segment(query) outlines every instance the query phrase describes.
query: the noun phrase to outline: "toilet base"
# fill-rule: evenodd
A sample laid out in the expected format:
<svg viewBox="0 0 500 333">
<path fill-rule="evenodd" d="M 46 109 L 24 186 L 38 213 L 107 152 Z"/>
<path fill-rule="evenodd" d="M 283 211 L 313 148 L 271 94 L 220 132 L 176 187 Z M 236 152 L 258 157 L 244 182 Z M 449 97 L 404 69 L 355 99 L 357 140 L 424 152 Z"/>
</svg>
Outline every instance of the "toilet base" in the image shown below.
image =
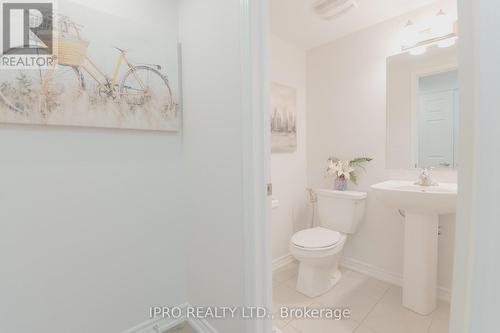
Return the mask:
<svg viewBox="0 0 500 333">
<path fill-rule="evenodd" d="M 291 244 L 290 249 L 291 253 L 300 262 L 296 290 L 301 293 L 309 297 L 317 297 L 327 292 L 338 283 L 341 277 L 341 273 L 338 268 L 342 251 L 347 237 L 343 235 L 339 242 L 332 247 L 320 250 L 312 250 L 297 247 Z"/>
<path fill-rule="evenodd" d="M 305 295 L 312 298 L 319 296 L 327 292 L 335 286 L 340 280 L 342 275 L 336 264 L 333 271 L 331 265 L 317 266 L 319 265 L 312 265 L 306 262 L 300 262 L 299 272 L 296 290 Z"/>
</svg>

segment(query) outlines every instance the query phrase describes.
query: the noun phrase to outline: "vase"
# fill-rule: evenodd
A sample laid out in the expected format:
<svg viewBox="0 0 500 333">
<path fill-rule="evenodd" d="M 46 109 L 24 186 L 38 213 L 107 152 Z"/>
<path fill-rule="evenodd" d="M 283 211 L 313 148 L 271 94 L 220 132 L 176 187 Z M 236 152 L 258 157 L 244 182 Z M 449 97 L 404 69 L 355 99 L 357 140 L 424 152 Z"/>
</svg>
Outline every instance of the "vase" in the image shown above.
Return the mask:
<svg viewBox="0 0 500 333">
<path fill-rule="evenodd" d="M 339 177 L 335 179 L 334 188 L 335 190 L 340 191 L 346 191 L 347 189 L 347 181 L 345 178 L 341 178 Z"/>
</svg>

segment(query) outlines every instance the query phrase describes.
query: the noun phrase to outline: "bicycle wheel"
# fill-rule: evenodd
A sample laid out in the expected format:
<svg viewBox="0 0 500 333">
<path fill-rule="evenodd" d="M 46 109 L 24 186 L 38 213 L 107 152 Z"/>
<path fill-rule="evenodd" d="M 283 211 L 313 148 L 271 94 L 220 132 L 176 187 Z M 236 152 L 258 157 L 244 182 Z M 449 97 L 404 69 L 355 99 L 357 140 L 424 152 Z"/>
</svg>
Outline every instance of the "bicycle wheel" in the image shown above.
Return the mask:
<svg viewBox="0 0 500 333">
<path fill-rule="evenodd" d="M 156 69 L 150 66 L 137 66 L 128 70 L 121 82 L 119 90 L 120 99 L 126 103 L 131 107 L 146 107 L 153 111 L 158 110 L 165 116 L 175 116 L 176 110 L 176 105 L 174 101 L 167 77 Z"/>
<path fill-rule="evenodd" d="M 85 87 L 83 76 L 78 68 L 70 66 L 55 65 L 54 67 L 43 69 L 31 69 L 9 70 L 3 71 L 0 83 L 0 98 L 8 108 L 16 112 L 28 115 L 35 113 L 45 116 L 57 107 L 63 106 L 78 98 Z"/>
</svg>

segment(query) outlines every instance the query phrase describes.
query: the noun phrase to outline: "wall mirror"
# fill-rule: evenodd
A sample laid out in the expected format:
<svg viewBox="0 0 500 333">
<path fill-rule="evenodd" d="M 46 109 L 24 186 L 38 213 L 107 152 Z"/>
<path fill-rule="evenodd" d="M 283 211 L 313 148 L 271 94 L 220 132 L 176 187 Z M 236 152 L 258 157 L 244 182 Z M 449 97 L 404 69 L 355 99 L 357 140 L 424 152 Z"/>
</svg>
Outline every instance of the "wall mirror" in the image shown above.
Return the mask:
<svg viewBox="0 0 500 333">
<path fill-rule="evenodd" d="M 458 122 L 459 98 L 457 46 L 451 46 L 443 49 L 432 45 L 425 54 L 414 55 L 407 53 L 399 54 L 387 58 L 387 167 L 393 169 L 424 168 L 446 168 L 453 169 L 457 167 Z"/>
</svg>

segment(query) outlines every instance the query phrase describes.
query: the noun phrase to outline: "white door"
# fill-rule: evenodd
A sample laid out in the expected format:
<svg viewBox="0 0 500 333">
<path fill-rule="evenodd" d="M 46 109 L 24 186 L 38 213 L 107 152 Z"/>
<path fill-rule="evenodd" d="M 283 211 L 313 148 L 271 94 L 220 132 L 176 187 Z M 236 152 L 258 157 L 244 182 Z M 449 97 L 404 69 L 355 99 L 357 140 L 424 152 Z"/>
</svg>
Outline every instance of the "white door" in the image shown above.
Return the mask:
<svg viewBox="0 0 500 333">
<path fill-rule="evenodd" d="M 418 130 L 419 144 L 419 150 L 418 167 L 454 167 L 455 163 L 454 158 L 454 143 L 455 137 L 454 133 L 455 119 L 454 113 L 456 91 L 452 90 L 446 90 L 448 91 L 434 92 L 420 95 L 419 122 Z"/>
</svg>

